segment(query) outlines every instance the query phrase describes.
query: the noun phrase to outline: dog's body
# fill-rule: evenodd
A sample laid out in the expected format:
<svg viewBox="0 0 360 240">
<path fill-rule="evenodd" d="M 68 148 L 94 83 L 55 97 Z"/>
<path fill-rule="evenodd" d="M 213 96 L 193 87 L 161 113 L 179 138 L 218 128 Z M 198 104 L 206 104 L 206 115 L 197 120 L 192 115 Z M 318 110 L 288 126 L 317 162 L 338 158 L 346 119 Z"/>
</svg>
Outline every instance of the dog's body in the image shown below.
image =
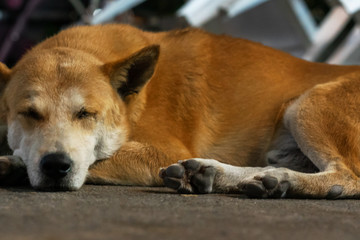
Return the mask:
<svg viewBox="0 0 360 240">
<path fill-rule="evenodd" d="M 199 30 L 189 29 L 164 33 L 148 33 L 123 24 L 102 26 L 70 28 L 43 42 L 27 53 L 11 71 L 0 64 L 0 77 L 5 88 L 3 100 L 9 128 L 8 139 L 14 154 L 22 158 L 26 165 L 31 184 L 38 189 L 52 188 L 77 189 L 87 180 L 93 183 L 100 183 L 153 186 L 162 184 L 186 192 L 243 191 L 253 196 L 268 196 L 353 197 L 360 194 L 358 177 L 360 173 L 359 152 L 359 116 L 360 66 L 335 66 L 307 62 L 258 44 L 225 36 L 216 36 Z M 289 168 L 261 168 L 267 165 L 266 159 L 278 166 L 285 166 Z M 205 158 L 177 163 L 178 159 Z M 170 165 L 159 174 L 159 169 Z"/>
</svg>

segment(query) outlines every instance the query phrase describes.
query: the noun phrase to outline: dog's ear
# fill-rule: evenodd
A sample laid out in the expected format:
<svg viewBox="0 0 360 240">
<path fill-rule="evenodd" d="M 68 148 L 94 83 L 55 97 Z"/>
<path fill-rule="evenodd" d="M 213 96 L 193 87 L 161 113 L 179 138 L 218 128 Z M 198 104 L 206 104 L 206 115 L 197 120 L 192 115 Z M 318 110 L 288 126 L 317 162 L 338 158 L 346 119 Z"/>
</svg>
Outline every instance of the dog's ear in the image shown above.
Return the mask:
<svg viewBox="0 0 360 240">
<path fill-rule="evenodd" d="M 160 50 L 159 45 L 151 45 L 140 50 L 129 57 L 121 60 L 105 64 L 104 66 L 104 70 L 110 77 L 111 84 L 115 88 L 122 98 L 134 93 L 138 93 L 152 77 L 155 70 L 156 64 L 159 56 Z"/>
<path fill-rule="evenodd" d="M 10 74 L 11 70 L 4 64 L 0 62 L 0 91 L 1 93 L 7 84 L 10 78 Z"/>
</svg>

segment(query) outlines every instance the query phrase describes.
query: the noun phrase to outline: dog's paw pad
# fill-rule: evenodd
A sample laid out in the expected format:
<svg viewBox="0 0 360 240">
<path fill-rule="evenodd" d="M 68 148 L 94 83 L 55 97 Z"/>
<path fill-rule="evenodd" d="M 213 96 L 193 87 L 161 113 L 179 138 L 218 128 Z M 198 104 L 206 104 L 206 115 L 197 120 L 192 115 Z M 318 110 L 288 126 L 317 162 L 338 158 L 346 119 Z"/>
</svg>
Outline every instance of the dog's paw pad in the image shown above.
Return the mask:
<svg viewBox="0 0 360 240">
<path fill-rule="evenodd" d="M 290 182 L 286 179 L 287 174 L 276 176 L 274 176 L 268 173 L 262 173 L 264 174 L 257 175 L 246 180 L 238 184 L 239 189 L 249 197 L 252 198 L 281 198 L 285 197 L 290 187 Z M 280 177 L 284 175 L 286 177 Z"/>
<path fill-rule="evenodd" d="M 210 193 L 212 190 L 214 179 L 217 171 L 215 167 L 200 160 L 190 159 L 191 160 L 181 161 L 177 164 L 173 164 L 166 168 L 161 170 L 159 175 L 163 179 L 165 186 L 176 190 L 180 193 Z"/>
<path fill-rule="evenodd" d="M 198 160 L 192 159 L 191 159 L 184 161 L 180 161 L 180 162 L 184 167 L 186 169 L 189 171 L 195 172 L 199 170 L 201 168 L 201 164 Z"/>
<path fill-rule="evenodd" d="M 179 164 L 174 164 L 166 168 L 162 168 L 160 171 L 159 175 L 163 180 L 165 186 L 174 189 L 178 189 L 181 187 L 182 183 L 182 179 L 185 173 L 185 170 L 183 166 Z"/>
<path fill-rule="evenodd" d="M 193 188 L 195 188 L 196 192 L 203 193 L 210 193 L 212 190 L 212 188 L 216 172 L 216 169 L 213 167 L 204 167 L 201 172 L 199 172 L 193 175 L 193 178 L 192 176 L 191 181 Z"/>
<path fill-rule="evenodd" d="M 165 185 L 166 186 L 173 189 L 178 189 L 181 185 L 181 183 L 179 179 L 174 179 L 169 177 L 165 177 L 163 180 Z"/>
<path fill-rule="evenodd" d="M 339 185 L 335 185 L 333 186 L 332 186 L 328 193 L 326 197 L 328 199 L 335 199 L 339 197 L 342 193 L 344 189 L 344 187 Z"/>
<path fill-rule="evenodd" d="M 252 182 L 250 182 L 245 185 L 244 184 L 243 190 L 248 197 L 253 198 L 263 198 L 266 196 L 267 192 L 267 191 L 264 186 L 260 182 L 256 181 Z"/>
<path fill-rule="evenodd" d="M 177 178 L 181 179 L 184 175 L 185 171 L 185 168 L 183 166 L 176 164 L 174 165 L 172 165 L 167 168 L 166 168 L 165 172 L 166 176 L 172 177 L 173 178 Z"/>
<path fill-rule="evenodd" d="M 273 189 L 278 185 L 278 181 L 277 178 L 270 176 L 266 176 L 261 179 L 263 184 L 266 189 Z"/>
</svg>

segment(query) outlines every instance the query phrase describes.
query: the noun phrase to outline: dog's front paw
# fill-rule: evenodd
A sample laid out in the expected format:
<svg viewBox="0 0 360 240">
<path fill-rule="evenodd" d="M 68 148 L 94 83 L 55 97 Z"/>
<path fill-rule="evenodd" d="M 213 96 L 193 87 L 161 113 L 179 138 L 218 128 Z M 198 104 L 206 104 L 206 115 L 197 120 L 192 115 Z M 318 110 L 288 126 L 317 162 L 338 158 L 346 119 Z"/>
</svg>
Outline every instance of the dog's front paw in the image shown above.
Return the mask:
<svg viewBox="0 0 360 240">
<path fill-rule="evenodd" d="M 201 159 L 190 159 L 183 161 L 179 161 L 179 163 L 171 165 L 167 168 L 161 169 L 160 173 L 160 177 L 163 179 L 165 186 L 176 190 L 180 193 L 211 193 L 213 189 L 213 185 L 214 181 L 216 175 L 219 170 L 220 164 L 217 160 Z"/>
<path fill-rule="evenodd" d="M 25 165 L 21 159 L 19 157 L 15 156 L 0 156 L 0 185 L 4 186 L 9 185 L 14 185 L 23 184 L 27 182 L 27 174 Z"/>
<path fill-rule="evenodd" d="M 290 185 L 288 170 L 284 168 L 276 168 L 274 169 L 266 170 L 262 172 L 256 173 L 256 174 L 241 181 L 238 186 L 240 191 L 244 193 L 249 197 L 254 198 L 282 198 L 286 197 L 291 184 Z"/>
</svg>

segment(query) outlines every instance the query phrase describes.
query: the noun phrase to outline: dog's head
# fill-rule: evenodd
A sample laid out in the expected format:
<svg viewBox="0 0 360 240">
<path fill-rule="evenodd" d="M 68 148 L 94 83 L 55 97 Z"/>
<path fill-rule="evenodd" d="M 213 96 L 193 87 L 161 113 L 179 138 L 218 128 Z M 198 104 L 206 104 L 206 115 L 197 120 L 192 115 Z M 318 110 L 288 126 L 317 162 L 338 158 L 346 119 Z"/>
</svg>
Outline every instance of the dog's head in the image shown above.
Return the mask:
<svg viewBox="0 0 360 240">
<path fill-rule="evenodd" d="M 16 155 L 22 158 L 27 168 L 29 178 L 32 186 L 39 189 L 53 189 L 74 190 L 80 188 L 85 180 L 89 166 L 97 160 L 109 158 L 127 139 L 129 125 L 128 106 L 130 101 L 137 97 L 132 96 L 144 87 L 153 74 L 159 52 L 159 47 L 154 45 L 142 49 L 132 55 L 111 63 L 104 63 L 93 56 L 84 52 L 66 48 L 56 48 L 32 51 L 28 54 L 11 70 L 4 65 L 0 63 L 0 87 L 3 91 L 2 101 L 8 125 L 8 139 L 9 145 Z"/>
</svg>

